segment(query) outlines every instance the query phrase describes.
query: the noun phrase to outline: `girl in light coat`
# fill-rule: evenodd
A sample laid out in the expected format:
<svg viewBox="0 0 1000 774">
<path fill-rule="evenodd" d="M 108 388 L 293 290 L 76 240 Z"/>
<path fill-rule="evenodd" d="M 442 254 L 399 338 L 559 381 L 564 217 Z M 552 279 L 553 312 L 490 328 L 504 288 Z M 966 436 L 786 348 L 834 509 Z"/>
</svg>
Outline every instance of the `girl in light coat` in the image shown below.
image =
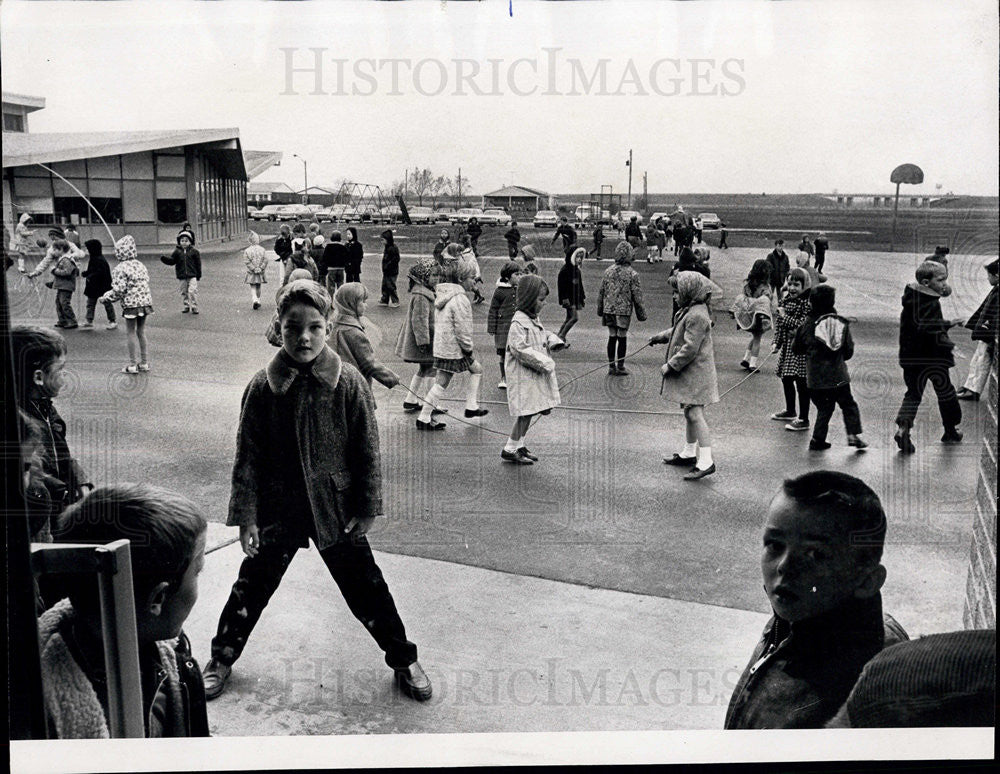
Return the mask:
<svg viewBox="0 0 1000 774">
<path fill-rule="evenodd" d="M 9 250 L 12 258 L 16 258 L 18 272 L 26 273 L 25 260 L 31 248 L 31 238 L 35 232 L 28 227 L 32 219 L 30 213 L 22 213 L 20 216 L 9 244 Z"/>
<path fill-rule="evenodd" d="M 261 305 L 261 285 L 267 282 L 266 276 L 267 256 L 265 249 L 260 244 L 259 234 L 251 230 L 248 235 L 249 246 L 244 250 L 244 256 L 246 269 L 245 284 L 249 284 L 251 288 L 251 294 L 252 306 L 254 310 L 259 309 Z"/>
<path fill-rule="evenodd" d="M 765 260 L 759 258 L 752 266 L 744 283 L 742 294 L 736 298 L 730 310 L 735 318 L 737 327 L 751 334 L 751 340 L 740 363 L 741 368 L 752 370 L 757 368 L 762 334 L 772 328 L 772 316 L 770 286 L 770 268 Z"/>
<path fill-rule="evenodd" d="M 402 325 L 396 341 L 395 353 L 406 362 L 418 364 L 417 373 L 412 377 L 409 387 L 409 396 L 404 401 L 402 407 L 405 412 L 410 413 L 420 410 L 422 402 L 433 383 L 435 375 L 433 350 L 435 303 L 435 288 L 440 276 L 440 265 L 431 258 L 422 258 L 408 271 L 410 299 L 408 313 Z"/>
<path fill-rule="evenodd" d="M 650 345 L 667 342 L 666 362 L 661 368 L 665 400 L 680 403 L 684 412 L 686 424 L 686 442 L 682 450 L 663 460 L 668 465 L 693 466 L 684 480 L 696 480 L 714 473 L 716 469 L 712 455 L 710 431 L 704 416 L 704 406 L 719 401 L 718 387 L 711 330 L 712 324 L 709 306 L 711 294 L 721 290 L 716 284 L 698 272 L 683 271 L 670 280 L 676 282 L 679 308 L 674 317 L 674 326 L 649 338 Z"/>
<path fill-rule="evenodd" d="M 538 414 L 547 414 L 560 403 L 558 384 L 555 373 L 555 363 L 549 353 L 566 347 L 563 340 L 553 333 L 544 329 L 538 320 L 538 315 L 545 303 L 549 291 L 543 280 L 535 275 L 524 275 L 518 282 L 516 293 L 516 310 L 508 333 L 505 361 L 505 369 L 507 376 L 507 395 L 510 414 L 515 418 L 514 426 L 501 454 L 501 459 L 519 464 L 532 464 L 539 459 L 525 447 L 524 438 L 530 426 L 532 417 Z"/>
<path fill-rule="evenodd" d="M 370 388 L 373 378 L 391 390 L 400 382 L 399 377 L 389 368 L 378 362 L 373 348 L 368 338 L 363 320 L 367 305 L 368 291 L 361 282 L 349 282 L 338 288 L 333 298 L 335 314 L 329 335 L 329 344 L 345 363 L 355 366 L 366 379 Z"/>
<path fill-rule="evenodd" d="M 112 271 L 112 288 L 98 300 L 102 303 L 119 300 L 122 305 L 122 315 L 125 319 L 127 330 L 127 343 L 130 360 L 130 364 L 122 369 L 123 373 L 134 374 L 150 370 L 147 354 L 147 343 L 144 330 L 147 316 L 153 312 L 148 270 L 138 259 L 137 248 L 133 237 L 126 234 L 115 243 L 115 256 L 119 262 Z M 139 358 L 135 358 L 138 350 Z"/>
</svg>

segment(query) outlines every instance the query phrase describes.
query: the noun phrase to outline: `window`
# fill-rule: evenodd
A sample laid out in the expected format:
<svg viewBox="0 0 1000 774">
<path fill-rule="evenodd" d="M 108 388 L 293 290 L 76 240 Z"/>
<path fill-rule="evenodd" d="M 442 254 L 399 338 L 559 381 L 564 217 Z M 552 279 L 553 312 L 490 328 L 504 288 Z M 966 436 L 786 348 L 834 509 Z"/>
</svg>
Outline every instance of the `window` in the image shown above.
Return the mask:
<svg viewBox="0 0 1000 774">
<path fill-rule="evenodd" d="M 157 199 L 156 205 L 157 209 L 157 219 L 160 223 L 171 224 L 183 224 L 187 219 L 187 202 L 185 197 L 180 199 Z"/>
<path fill-rule="evenodd" d="M 71 196 L 56 196 L 54 199 L 54 210 L 59 222 L 71 222 L 73 214 L 77 216 L 80 223 L 88 223 L 92 220 L 99 221 L 87 204 L 86 201 L 77 195 Z"/>
<path fill-rule="evenodd" d="M 91 196 L 91 202 L 95 208 L 99 211 L 107 223 L 121 223 L 123 219 L 122 199 L 119 197 L 115 198 L 109 197 L 99 197 Z"/>
<path fill-rule="evenodd" d="M 23 115 L 11 113 L 3 113 L 3 131 L 25 132 L 24 117 Z"/>
</svg>

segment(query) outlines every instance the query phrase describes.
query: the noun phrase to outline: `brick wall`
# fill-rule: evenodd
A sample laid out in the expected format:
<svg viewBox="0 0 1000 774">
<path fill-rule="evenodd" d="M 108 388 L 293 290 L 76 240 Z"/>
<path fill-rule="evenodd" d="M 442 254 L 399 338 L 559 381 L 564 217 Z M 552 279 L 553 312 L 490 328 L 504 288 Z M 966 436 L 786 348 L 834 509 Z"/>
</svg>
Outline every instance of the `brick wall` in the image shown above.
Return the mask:
<svg viewBox="0 0 1000 774">
<path fill-rule="evenodd" d="M 986 392 L 986 414 L 976 493 L 976 506 L 963 621 L 967 629 L 996 627 L 996 570 L 997 482 L 998 468 L 997 464 L 998 392 L 997 370 L 995 362 Z"/>
</svg>

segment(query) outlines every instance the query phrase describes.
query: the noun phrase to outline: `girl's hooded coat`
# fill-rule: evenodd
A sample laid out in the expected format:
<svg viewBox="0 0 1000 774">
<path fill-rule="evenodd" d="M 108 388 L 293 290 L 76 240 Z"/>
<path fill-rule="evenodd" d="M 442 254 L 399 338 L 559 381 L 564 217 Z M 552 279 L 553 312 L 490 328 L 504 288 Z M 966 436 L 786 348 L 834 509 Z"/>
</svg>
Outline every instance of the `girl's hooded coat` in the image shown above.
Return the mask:
<svg viewBox="0 0 1000 774">
<path fill-rule="evenodd" d="M 360 283 L 347 283 L 339 288 L 335 295 L 336 313 L 329 336 L 329 343 L 345 363 L 349 363 L 358 369 L 366 379 L 370 388 L 373 378 L 391 389 L 399 382 L 398 376 L 388 368 L 378 362 L 373 348 L 366 334 L 364 325 L 358 314 L 357 302 L 363 298 L 366 291 Z"/>
<path fill-rule="evenodd" d="M 121 301 L 123 310 L 142 307 L 152 308 L 152 300 L 148 272 L 144 264 L 139 261 L 137 250 L 133 237 L 126 234 L 115 243 L 115 254 L 119 262 L 112 271 L 112 289 L 103 295 L 101 301 Z"/>
<path fill-rule="evenodd" d="M 494 291 L 487 317 L 487 333 L 494 336 L 495 347 L 499 351 L 506 350 L 508 332 L 512 322 L 515 309 L 516 287 L 508 281 L 499 280 Z"/>
<path fill-rule="evenodd" d="M 86 240 L 85 245 L 90 255 L 87 268 L 81 275 L 86 279 L 84 294 L 87 298 L 98 298 L 112 288 L 111 269 L 104 256 L 101 241 L 95 240 Z"/>
<path fill-rule="evenodd" d="M 581 272 L 574 259 L 581 252 L 586 256 L 586 250 L 581 248 L 566 256 L 564 265 L 560 270 L 557 280 L 558 301 L 561 306 L 570 305 L 578 309 L 585 307 L 585 291 Z"/>
<path fill-rule="evenodd" d="M 437 263 L 429 258 L 420 261 L 410 269 L 408 276 L 413 280 L 413 286 L 410 291 L 410 300 L 408 313 L 400 329 L 395 346 L 395 353 L 407 363 L 433 363 L 434 320 L 435 316 L 435 293 L 429 286 L 431 274 L 437 271 Z"/>
<path fill-rule="evenodd" d="M 436 288 L 433 354 L 435 358 L 457 360 L 473 353 L 473 317 L 471 304 L 462 286 L 454 283 L 439 283 Z"/>
<path fill-rule="evenodd" d="M 530 317 L 527 311 L 533 307 L 544 284 L 540 278 L 533 276 L 521 277 L 518 288 L 519 296 L 507 339 L 505 361 L 508 406 L 512 417 L 527 416 L 550 410 L 561 402 L 555 372 L 555 363 L 549 354 L 551 345 L 562 342 L 555 334 L 544 329 L 536 317 Z"/>
<path fill-rule="evenodd" d="M 260 244 L 259 234 L 251 230 L 247 237 L 249 245 L 244 251 L 244 260 L 247 273 L 245 279 L 245 284 L 263 284 L 267 282 L 266 275 L 266 269 L 268 260 L 265 249 Z"/>
<path fill-rule="evenodd" d="M 709 294 L 720 291 L 719 287 L 698 272 L 688 271 L 677 274 L 677 290 L 680 307 L 674 318 L 674 325 L 651 338 L 652 343 L 667 342 L 666 361 L 672 372 L 664 380 L 664 400 L 687 405 L 705 405 L 719 402 L 718 384 L 711 331 L 712 323 L 707 301 Z"/>
</svg>

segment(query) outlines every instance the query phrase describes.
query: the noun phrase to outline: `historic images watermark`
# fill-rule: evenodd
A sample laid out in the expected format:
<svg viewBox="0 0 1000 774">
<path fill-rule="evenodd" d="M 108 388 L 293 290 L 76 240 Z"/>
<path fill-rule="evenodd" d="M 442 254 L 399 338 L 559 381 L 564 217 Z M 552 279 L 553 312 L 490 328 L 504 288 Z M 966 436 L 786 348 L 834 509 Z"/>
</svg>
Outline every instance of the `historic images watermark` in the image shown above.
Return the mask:
<svg viewBox="0 0 1000 774">
<path fill-rule="evenodd" d="M 671 58 L 614 60 L 610 58 L 599 58 L 585 61 L 574 57 L 560 57 L 561 47 L 543 47 L 539 57 L 473 59 L 469 58 L 345 58 L 326 47 L 282 47 L 281 51 L 283 82 L 282 96 L 399 96 L 414 94 L 428 97 L 507 96 L 579 97 L 587 96 L 730 97 L 741 95 L 746 88 L 745 60 L 736 58 Z"/>
</svg>

